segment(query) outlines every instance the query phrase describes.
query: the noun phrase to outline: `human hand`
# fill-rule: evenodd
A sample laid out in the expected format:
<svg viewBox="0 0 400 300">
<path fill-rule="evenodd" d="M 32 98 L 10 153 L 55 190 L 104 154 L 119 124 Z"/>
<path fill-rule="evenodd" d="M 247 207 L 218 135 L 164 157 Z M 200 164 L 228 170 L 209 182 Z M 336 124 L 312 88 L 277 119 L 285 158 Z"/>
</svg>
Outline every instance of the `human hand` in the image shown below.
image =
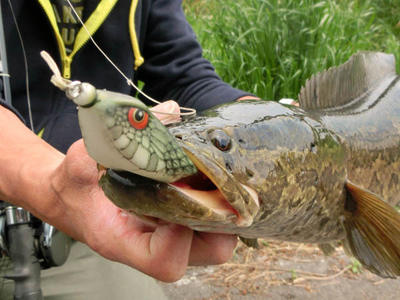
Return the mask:
<svg viewBox="0 0 400 300">
<path fill-rule="evenodd" d="M 184 274 L 188 265 L 206 265 L 223 263 L 230 259 L 237 242 L 236 236 L 221 234 L 200 233 L 183 226 L 166 222 L 161 222 L 156 225 L 142 220 L 117 208 L 112 202 L 107 199 L 98 184 L 99 174 L 96 163 L 91 159 L 87 153 L 82 140 L 79 140 L 71 146 L 65 158 L 53 173 L 51 183 L 52 189 L 56 195 L 52 212 L 43 217 L 47 221 L 77 240 L 85 243 L 105 258 L 131 266 L 157 279 L 168 282 L 180 279 Z M 162 110 L 175 111 L 180 108 L 177 104 L 169 103 L 155 107 L 158 111 Z"/>
<path fill-rule="evenodd" d="M 282 104 L 297 106 L 299 107 L 300 106 L 298 102 L 293 99 L 285 98 L 282 99 L 278 101 L 278 102 Z M 260 100 L 260 98 L 253 96 L 247 95 L 249 96 L 244 96 L 238 99 L 237 100 L 237 101 L 248 100 Z"/>
<path fill-rule="evenodd" d="M 161 122 L 161 123 L 165 125 L 173 123 L 178 122 L 181 120 L 180 116 L 177 114 L 180 112 L 180 108 L 177 102 L 176 102 L 172 100 L 168 100 L 150 109 L 153 113 Z M 172 114 L 168 114 L 158 113 L 156 112 L 161 112 L 170 113 Z"/>
<path fill-rule="evenodd" d="M 299 107 L 300 106 L 299 102 L 295 101 L 294 99 L 288 98 L 284 98 L 278 101 L 278 102 L 282 104 L 297 106 Z"/>
</svg>

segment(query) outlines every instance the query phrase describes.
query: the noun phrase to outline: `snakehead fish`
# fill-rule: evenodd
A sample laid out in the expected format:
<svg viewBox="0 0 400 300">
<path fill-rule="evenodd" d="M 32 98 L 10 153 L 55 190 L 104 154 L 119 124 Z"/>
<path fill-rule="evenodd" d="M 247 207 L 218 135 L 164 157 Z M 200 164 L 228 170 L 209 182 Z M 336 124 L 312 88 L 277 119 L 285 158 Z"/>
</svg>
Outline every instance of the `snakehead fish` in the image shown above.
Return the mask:
<svg viewBox="0 0 400 300">
<path fill-rule="evenodd" d="M 142 128 L 135 127 L 131 118 L 143 119 L 130 110 L 132 105 L 106 94 L 97 94 L 104 100 L 80 107 L 79 116 L 84 139 L 89 152 L 99 163 L 109 168 L 98 182 L 108 198 L 121 208 L 141 217 L 155 222 L 159 219 L 181 224 L 200 231 L 238 234 L 249 244 L 254 244 L 254 239 L 262 237 L 297 242 L 317 243 L 327 250 L 332 242 L 339 241 L 369 270 L 383 277 L 395 277 L 400 275 L 400 215 L 394 207 L 400 200 L 400 83 L 395 71 L 394 57 L 383 53 L 359 52 L 344 64 L 311 77 L 299 94 L 300 107 L 285 106 L 273 101 L 241 101 L 222 105 L 211 109 L 196 117 L 170 127 L 168 132 L 150 123 Z M 113 109 L 99 106 L 107 97 L 110 102 L 116 102 Z M 167 166 L 177 166 L 173 171 L 160 171 Z M 125 168 L 133 161 L 137 164 L 134 168 Z M 157 167 L 152 159 L 157 156 Z M 119 163 L 107 163 L 113 159 Z"/>
</svg>

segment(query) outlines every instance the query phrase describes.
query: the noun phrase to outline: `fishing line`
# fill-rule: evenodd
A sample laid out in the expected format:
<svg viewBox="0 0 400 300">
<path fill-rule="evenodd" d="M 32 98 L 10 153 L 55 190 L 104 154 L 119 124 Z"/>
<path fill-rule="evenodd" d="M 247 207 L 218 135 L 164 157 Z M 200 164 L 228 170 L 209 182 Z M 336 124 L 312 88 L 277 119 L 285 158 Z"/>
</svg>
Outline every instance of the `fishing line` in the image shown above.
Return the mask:
<svg viewBox="0 0 400 300">
<path fill-rule="evenodd" d="M 8 1 L 12 15 L 15 25 L 19 38 L 22 48 L 23 56 L 24 58 L 25 74 L 27 101 L 29 118 L 31 130 L 34 132 L 33 119 L 31 105 L 30 93 L 29 82 L 29 73 L 28 66 L 27 57 L 23 40 L 16 18 L 13 7 L 11 3 L 11 0 L 8 0 Z"/>
<path fill-rule="evenodd" d="M 127 77 L 117 66 L 107 55 L 95 41 L 94 39 L 85 25 L 83 21 L 79 16 L 75 9 L 71 3 L 70 0 L 66 0 L 77 18 L 88 35 L 90 39 L 94 45 L 106 59 L 122 76 L 126 81 L 128 85 L 130 85 L 133 87 L 141 94 L 149 100 L 157 104 L 160 104 L 161 102 L 154 99 L 146 94 L 135 85 L 130 78 Z M 166 112 L 158 111 L 152 109 L 152 112 L 167 115 L 192 116 L 191 115 L 196 115 L 196 110 L 192 108 L 191 108 L 180 107 L 181 110 L 189 111 L 185 113 L 170 113 Z"/>
</svg>

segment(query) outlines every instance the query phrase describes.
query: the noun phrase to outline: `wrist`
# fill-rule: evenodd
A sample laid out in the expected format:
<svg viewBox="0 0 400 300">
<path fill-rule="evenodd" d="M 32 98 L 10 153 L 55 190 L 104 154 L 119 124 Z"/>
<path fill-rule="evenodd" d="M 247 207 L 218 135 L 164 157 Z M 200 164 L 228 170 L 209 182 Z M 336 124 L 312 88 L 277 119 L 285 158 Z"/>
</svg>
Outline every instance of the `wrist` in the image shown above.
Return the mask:
<svg viewBox="0 0 400 300">
<path fill-rule="evenodd" d="M 0 107 L 0 123 L 1 127 L 0 136 L 0 174 L 4 175 L 0 177 L 0 199 L 8 202 L 14 205 L 23 207 L 36 215 L 42 205 L 47 203 L 51 197 L 49 178 L 55 169 L 63 159 L 64 155 L 39 138 L 26 127 L 12 112 Z"/>
<path fill-rule="evenodd" d="M 48 215 L 50 208 L 54 206 L 55 199 L 53 190 L 51 186 L 51 179 L 56 169 L 63 159 L 63 155 L 54 149 L 48 149 L 47 144 L 43 146 L 44 141 L 39 141 L 39 143 L 31 143 L 27 149 L 15 149 L 15 158 L 8 161 L 13 162 L 3 169 L 7 175 L 7 181 L 1 180 L 1 184 L 0 188 L 4 197 L 4 200 L 14 205 L 23 207 L 40 219 Z M 23 154 L 29 149 L 30 155 Z"/>
</svg>

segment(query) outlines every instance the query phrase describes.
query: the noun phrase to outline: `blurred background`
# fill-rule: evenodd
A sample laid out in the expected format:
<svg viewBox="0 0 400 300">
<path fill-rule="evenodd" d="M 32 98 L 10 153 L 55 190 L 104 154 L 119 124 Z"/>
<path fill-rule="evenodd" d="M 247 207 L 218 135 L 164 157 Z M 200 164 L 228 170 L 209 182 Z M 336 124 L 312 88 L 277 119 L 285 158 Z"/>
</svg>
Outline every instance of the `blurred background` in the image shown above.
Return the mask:
<svg viewBox="0 0 400 300">
<path fill-rule="evenodd" d="M 204 55 L 214 64 L 217 72 L 225 81 L 238 88 L 249 91 L 266 100 L 278 100 L 282 98 L 297 98 L 300 88 L 311 75 L 318 72 L 343 63 L 353 54 L 360 50 L 379 51 L 395 54 L 397 59 L 397 70 L 400 70 L 400 0 L 327 0 L 323 1 L 311 0 L 184 0 L 184 6 L 188 19 L 194 28 L 205 51 Z"/>
</svg>

